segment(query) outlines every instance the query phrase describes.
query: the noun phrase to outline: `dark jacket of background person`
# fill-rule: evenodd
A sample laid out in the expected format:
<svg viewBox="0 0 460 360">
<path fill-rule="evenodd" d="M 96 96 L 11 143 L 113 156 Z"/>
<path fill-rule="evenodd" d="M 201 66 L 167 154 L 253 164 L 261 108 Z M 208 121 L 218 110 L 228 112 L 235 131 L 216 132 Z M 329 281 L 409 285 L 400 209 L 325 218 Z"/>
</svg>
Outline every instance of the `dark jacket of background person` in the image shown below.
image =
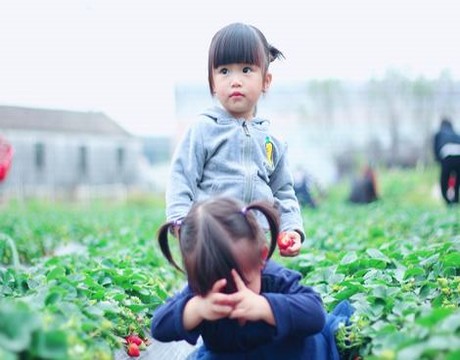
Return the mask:
<svg viewBox="0 0 460 360">
<path fill-rule="evenodd" d="M 371 167 L 367 166 L 364 170 L 361 176 L 353 181 L 350 194 L 348 200 L 353 203 L 357 203 L 362 204 L 370 203 L 378 200 L 377 187 L 375 175 L 374 171 Z"/>
<path fill-rule="evenodd" d="M 433 142 L 435 159 L 440 163 L 441 167 L 440 185 L 443 198 L 449 204 L 459 202 L 460 158 L 460 135 L 456 133 L 450 120 L 446 118 L 444 118 L 441 123 L 439 130 L 435 133 Z M 452 195 L 448 193 L 449 183 L 449 179 L 454 179 L 455 184 Z"/>
<path fill-rule="evenodd" d="M 317 204 L 313 197 L 311 192 L 314 182 L 308 174 L 304 171 L 298 168 L 293 174 L 294 184 L 294 191 L 297 198 L 301 207 L 307 206 L 312 208 L 316 208 Z"/>
<path fill-rule="evenodd" d="M 460 156 L 460 135 L 456 133 L 452 125 L 451 121 L 447 119 L 443 119 L 441 123 L 440 128 L 434 135 L 434 153 L 436 160 L 440 162 L 444 159 L 449 156 Z"/>
</svg>

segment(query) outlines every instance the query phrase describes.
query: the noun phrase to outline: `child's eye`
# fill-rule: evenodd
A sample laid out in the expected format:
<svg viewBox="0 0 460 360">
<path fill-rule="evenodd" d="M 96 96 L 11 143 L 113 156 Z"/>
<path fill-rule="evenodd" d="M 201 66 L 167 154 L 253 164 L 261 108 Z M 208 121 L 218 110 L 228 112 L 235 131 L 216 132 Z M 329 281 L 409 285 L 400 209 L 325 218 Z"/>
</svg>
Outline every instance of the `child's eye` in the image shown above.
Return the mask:
<svg viewBox="0 0 460 360">
<path fill-rule="evenodd" d="M 252 68 L 250 67 L 244 67 L 243 69 L 243 73 L 248 73 L 252 72 Z"/>
<path fill-rule="evenodd" d="M 219 73 L 224 75 L 228 74 L 229 70 L 226 68 L 221 68 L 220 70 L 219 68 Z"/>
</svg>

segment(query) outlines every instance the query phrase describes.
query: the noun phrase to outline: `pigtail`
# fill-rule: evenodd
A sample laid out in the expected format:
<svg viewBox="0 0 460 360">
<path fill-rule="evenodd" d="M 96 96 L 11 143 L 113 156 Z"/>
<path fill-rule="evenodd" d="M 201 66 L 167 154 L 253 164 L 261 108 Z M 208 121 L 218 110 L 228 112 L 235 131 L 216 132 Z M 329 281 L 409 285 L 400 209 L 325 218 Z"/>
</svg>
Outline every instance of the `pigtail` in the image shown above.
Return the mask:
<svg viewBox="0 0 460 360">
<path fill-rule="evenodd" d="M 285 58 L 284 54 L 279 50 L 275 47 L 271 45 L 268 45 L 269 60 L 269 64 L 270 63 L 277 59 L 281 59 Z"/>
<path fill-rule="evenodd" d="M 174 260 L 172 256 L 172 254 L 169 247 L 168 239 L 169 239 L 168 235 L 170 231 L 176 223 L 174 222 L 168 222 L 161 226 L 159 230 L 157 235 L 160 248 L 162 253 L 171 265 L 172 265 L 181 272 L 185 273 L 184 272 L 177 264 Z"/>
<path fill-rule="evenodd" d="M 244 210 L 245 213 L 248 210 L 256 210 L 262 213 L 266 218 L 269 225 L 270 233 L 270 241 L 269 252 L 267 257 L 267 261 L 271 257 L 275 250 L 277 246 L 277 240 L 279 232 L 279 215 L 276 209 L 272 205 L 265 202 L 253 202 L 247 206 Z"/>
</svg>

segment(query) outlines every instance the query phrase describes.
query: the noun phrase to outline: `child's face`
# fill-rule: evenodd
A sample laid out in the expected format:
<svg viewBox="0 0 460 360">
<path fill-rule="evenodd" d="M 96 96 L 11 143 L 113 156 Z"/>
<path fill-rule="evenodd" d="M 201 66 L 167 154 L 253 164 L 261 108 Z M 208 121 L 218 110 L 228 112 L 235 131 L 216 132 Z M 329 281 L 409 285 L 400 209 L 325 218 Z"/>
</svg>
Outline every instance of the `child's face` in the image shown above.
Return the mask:
<svg viewBox="0 0 460 360">
<path fill-rule="evenodd" d="M 269 88 L 272 78 L 270 73 L 263 75 L 262 69 L 256 65 L 235 63 L 233 64 L 223 65 L 213 69 L 213 92 L 224 108 L 233 116 L 239 119 L 243 118 L 249 120 L 253 118 L 257 102 L 261 94 Z"/>
<path fill-rule="evenodd" d="M 254 268 L 248 271 L 244 271 L 244 275 L 247 281 L 246 287 L 254 292 L 254 293 L 259 294 L 261 290 L 261 268 Z"/>
<path fill-rule="evenodd" d="M 240 268 L 246 281 L 247 281 L 246 286 L 255 293 L 259 294 L 261 290 L 261 282 L 262 272 L 269 247 L 265 246 L 261 249 L 250 242 L 243 240 L 235 244 L 235 253 L 238 254 Z"/>
</svg>

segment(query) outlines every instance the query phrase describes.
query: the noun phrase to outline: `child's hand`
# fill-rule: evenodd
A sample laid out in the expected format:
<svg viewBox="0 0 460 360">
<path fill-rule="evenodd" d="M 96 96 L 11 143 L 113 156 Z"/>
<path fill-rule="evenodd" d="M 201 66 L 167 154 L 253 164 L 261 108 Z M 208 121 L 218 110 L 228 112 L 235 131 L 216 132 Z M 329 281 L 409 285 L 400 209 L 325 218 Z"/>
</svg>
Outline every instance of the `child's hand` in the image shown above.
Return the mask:
<svg viewBox="0 0 460 360">
<path fill-rule="evenodd" d="M 296 256 L 299 254 L 301 247 L 301 237 L 299 233 L 295 231 L 287 231 L 285 232 L 281 232 L 278 237 L 277 241 L 281 256 L 291 257 Z"/>
<path fill-rule="evenodd" d="M 223 318 L 228 317 L 234 308 L 234 304 L 229 299 L 230 295 L 219 292 L 226 286 L 226 279 L 221 279 L 216 281 L 211 290 L 205 297 L 197 295 L 190 299 L 185 306 L 183 314 L 183 323 L 186 330 L 194 329 L 197 326 L 204 320 L 217 320 Z"/>
<path fill-rule="evenodd" d="M 275 321 L 273 313 L 269 304 L 266 298 L 247 288 L 237 271 L 233 269 L 232 274 L 234 280 L 237 288 L 237 292 L 229 295 L 231 302 L 235 304 L 234 308 L 229 317 L 232 319 L 238 319 L 240 325 L 244 325 L 248 321 L 256 321 L 261 320 L 275 326 Z"/>
<path fill-rule="evenodd" d="M 229 295 L 221 292 L 221 290 L 225 287 L 226 283 L 226 279 L 219 279 L 213 286 L 210 292 L 204 297 L 199 297 L 200 301 L 199 302 L 200 307 L 198 310 L 204 320 L 215 320 L 220 319 L 226 317 L 230 314 L 234 307 L 234 303 L 229 299 Z"/>
</svg>

